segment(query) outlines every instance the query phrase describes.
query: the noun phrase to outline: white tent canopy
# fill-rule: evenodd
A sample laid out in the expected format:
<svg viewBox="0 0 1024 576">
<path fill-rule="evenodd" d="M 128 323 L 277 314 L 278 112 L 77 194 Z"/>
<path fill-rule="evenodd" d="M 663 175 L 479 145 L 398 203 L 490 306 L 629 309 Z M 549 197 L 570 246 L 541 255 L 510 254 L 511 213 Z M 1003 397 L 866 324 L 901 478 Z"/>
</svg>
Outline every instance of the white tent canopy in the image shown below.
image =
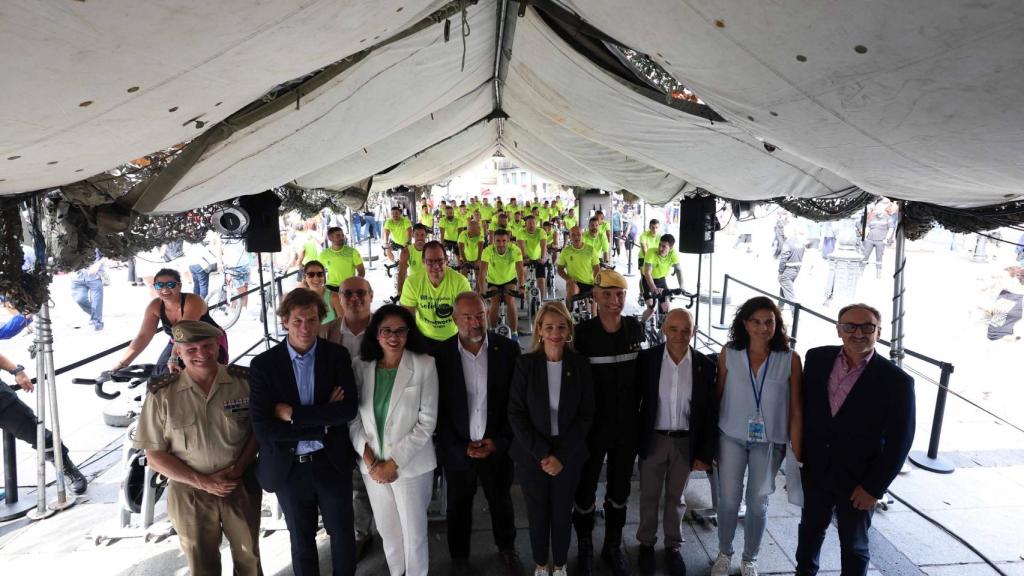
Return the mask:
<svg viewBox="0 0 1024 576">
<path fill-rule="evenodd" d="M 629 191 L 657 204 L 701 188 L 727 198 L 822 197 L 861 188 L 871 193 L 956 206 L 994 204 L 1024 195 L 1024 7 L 1006 0 L 993 9 L 953 0 L 807 3 L 790 0 L 768 4 L 655 0 L 642 6 L 609 0 L 575 1 L 575 10 L 595 29 L 651 57 L 728 121 L 713 121 L 650 97 L 638 79 L 625 80 L 566 42 L 533 6 L 517 18 L 517 2 L 482 0 L 461 14 L 455 9 L 424 23 L 445 1 L 380 0 L 255 3 L 250 0 L 228 0 L 211 4 L 186 0 L 171 8 L 120 0 L 52 4 L 15 0 L 0 5 L 0 50 L 10 56 L 0 61 L 6 89 L 0 96 L 0 195 L 66 185 L 208 132 L 225 135 L 198 149 L 184 169 L 164 174 L 131 203 L 146 212 L 180 211 L 286 184 L 341 190 L 374 176 L 374 189 L 443 182 L 500 150 L 535 173 L 564 184 Z M 239 112 L 279 85 L 351 57 L 319 81 L 301 85 L 293 100 L 250 122 L 235 122 Z"/>
</svg>

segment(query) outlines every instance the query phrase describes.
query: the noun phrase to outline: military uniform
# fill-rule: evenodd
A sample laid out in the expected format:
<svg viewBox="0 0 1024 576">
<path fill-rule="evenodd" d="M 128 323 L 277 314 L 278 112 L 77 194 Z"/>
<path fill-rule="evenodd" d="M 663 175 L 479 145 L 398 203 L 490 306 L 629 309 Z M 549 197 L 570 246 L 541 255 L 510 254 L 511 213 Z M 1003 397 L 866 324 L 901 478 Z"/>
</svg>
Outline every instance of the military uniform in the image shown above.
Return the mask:
<svg viewBox="0 0 1024 576">
<path fill-rule="evenodd" d="M 166 376 L 152 383 L 140 417 L 134 443 L 137 448 L 168 452 L 200 474 L 209 474 L 233 465 L 252 434 L 249 411 L 250 391 L 247 368 L 221 366 L 208 395 L 184 372 Z M 243 476 L 234 492 L 222 498 L 186 484 L 170 480 L 168 492 L 168 514 L 180 540 L 180 544 L 194 575 L 221 575 L 220 546 L 222 534 L 228 538 L 236 575 L 261 575 L 258 541 L 262 491 L 251 468 Z"/>
</svg>

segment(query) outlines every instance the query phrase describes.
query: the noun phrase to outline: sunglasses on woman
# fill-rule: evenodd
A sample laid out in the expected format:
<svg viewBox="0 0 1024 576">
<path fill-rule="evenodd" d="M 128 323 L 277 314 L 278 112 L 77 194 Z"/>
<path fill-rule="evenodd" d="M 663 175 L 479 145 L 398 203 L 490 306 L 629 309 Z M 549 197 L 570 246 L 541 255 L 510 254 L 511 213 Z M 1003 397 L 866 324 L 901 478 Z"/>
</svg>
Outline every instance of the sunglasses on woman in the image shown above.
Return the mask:
<svg viewBox="0 0 1024 576">
<path fill-rule="evenodd" d="M 176 281 L 165 281 L 161 282 L 154 282 L 154 289 L 160 290 L 165 288 L 169 289 L 173 289 L 177 287 L 179 283 Z"/>
<path fill-rule="evenodd" d="M 309 271 L 304 273 L 305 276 L 310 277 L 324 277 L 326 272 L 322 271 Z"/>
</svg>

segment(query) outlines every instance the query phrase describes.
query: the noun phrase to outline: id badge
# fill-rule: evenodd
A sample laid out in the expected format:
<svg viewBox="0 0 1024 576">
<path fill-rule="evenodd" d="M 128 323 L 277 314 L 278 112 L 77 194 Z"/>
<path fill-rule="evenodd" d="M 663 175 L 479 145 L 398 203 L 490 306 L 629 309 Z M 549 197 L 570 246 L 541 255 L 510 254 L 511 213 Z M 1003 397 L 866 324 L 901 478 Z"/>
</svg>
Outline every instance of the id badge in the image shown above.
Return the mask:
<svg viewBox="0 0 1024 576">
<path fill-rule="evenodd" d="M 748 437 L 747 441 L 751 443 L 766 443 L 767 441 L 765 430 L 765 424 L 762 416 L 759 414 L 748 421 Z"/>
</svg>

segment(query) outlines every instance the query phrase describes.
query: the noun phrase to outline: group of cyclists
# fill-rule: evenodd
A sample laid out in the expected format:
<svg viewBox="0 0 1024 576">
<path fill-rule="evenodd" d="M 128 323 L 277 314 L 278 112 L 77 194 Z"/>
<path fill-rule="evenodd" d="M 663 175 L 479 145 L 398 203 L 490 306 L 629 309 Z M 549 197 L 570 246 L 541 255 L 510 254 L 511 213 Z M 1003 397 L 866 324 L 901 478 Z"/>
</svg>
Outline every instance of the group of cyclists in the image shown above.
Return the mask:
<svg viewBox="0 0 1024 576">
<path fill-rule="evenodd" d="M 507 200 L 472 197 L 467 202 L 441 201 L 434 207 L 425 201 L 419 206 L 415 225 L 399 206 L 393 206 L 383 228 L 383 241 L 388 259 L 398 268 L 396 294 L 401 294 L 407 279 L 423 271 L 423 248 L 429 240 L 439 240 L 445 248 L 448 266 L 464 275 L 475 289 L 489 299 L 489 315 L 492 327 L 497 323 L 502 302 L 510 310 L 516 309 L 515 299 L 522 296 L 527 285 L 536 286 L 541 302 L 554 299 L 554 274 L 565 282 L 564 301 L 571 310 L 574 302 L 589 295 L 596 275 L 602 267 L 611 268 L 612 246 L 620 239 L 613 237 L 612 226 L 600 209 L 585 221 L 580 221 L 578 207 L 556 196 L 554 200 L 520 202 L 514 197 Z M 673 235 L 659 234 L 660 222 L 653 218 L 638 241 L 641 276 L 640 289 L 647 307 L 642 320 L 648 321 L 658 301 L 663 312 L 667 312 L 669 292 L 667 276 L 673 272 L 682 289 L 682 275 Z M 507 320 L 513 339 L 518 337 L 517 314 L 509 314 Z"/>
</svg>

